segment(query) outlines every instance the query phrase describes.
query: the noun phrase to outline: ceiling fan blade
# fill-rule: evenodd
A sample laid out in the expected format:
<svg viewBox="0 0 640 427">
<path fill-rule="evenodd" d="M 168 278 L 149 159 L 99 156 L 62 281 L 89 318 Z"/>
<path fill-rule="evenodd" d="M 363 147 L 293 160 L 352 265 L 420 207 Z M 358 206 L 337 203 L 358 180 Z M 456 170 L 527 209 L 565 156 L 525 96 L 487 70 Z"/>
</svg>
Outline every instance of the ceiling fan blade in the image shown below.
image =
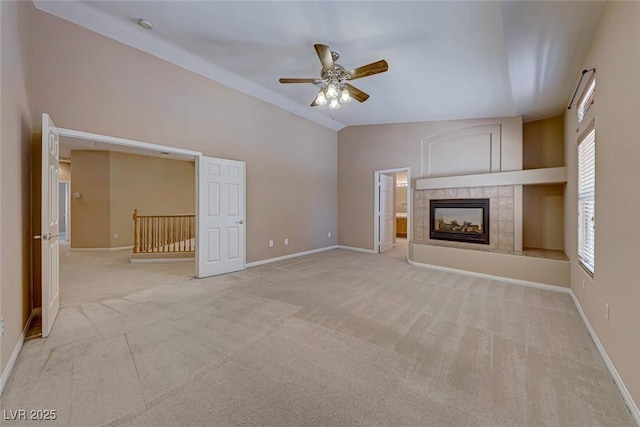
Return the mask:
<svg viewBox="0 0 640 427">
<path fill-rule="evenodd" d="M 388 64 L 385 60 L 381 60 L 376 62 L 353 69 L 348 71 L 351 76 L 351 80 L 369 76 L 388 71 Z"/>
<path fill-rule="evenodd" d="M 349 92 L 352 98 L 356 99 L 357 101 L 362 102 L 366 101 L 369 97 L 369 95 L 350 84 L 346 84 L 349 90 Z"/>
<path fill-rule="evenodd" d="M 332 56 L 329 46 L 322 44 L 315 44 L 314 47 L 324 70 L 334 70 L 335 68 L 334 62 Z"/>
<path fill-rule="evenodd" d="M 279 82 L 283 84 L 292 83 L 315 83 L 320 79 L 310 78 L 281 78 L 280 77 Z"/>
</svg>

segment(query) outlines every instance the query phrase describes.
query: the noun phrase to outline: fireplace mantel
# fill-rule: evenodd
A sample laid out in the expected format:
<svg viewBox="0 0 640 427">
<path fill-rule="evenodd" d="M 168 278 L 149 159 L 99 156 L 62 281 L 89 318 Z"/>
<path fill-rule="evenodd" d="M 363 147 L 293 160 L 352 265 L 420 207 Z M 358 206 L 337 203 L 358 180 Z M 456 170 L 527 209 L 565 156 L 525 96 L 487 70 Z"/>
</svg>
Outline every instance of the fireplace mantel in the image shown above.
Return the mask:
<svg viewBox="0 0 640 427">
<path fill-rule="evenodd" d="M 425 178 L 416 179 L 416 190 L 443 189 L 450 188 L 471 187 L 492 186 L 515 185 L 528 185 L 551 184 L 565 183 L 567 179 L 566 167 L 556 167 L 552 168 L 547 168 L 523 170 L 466 175 Z"/>
</svg>

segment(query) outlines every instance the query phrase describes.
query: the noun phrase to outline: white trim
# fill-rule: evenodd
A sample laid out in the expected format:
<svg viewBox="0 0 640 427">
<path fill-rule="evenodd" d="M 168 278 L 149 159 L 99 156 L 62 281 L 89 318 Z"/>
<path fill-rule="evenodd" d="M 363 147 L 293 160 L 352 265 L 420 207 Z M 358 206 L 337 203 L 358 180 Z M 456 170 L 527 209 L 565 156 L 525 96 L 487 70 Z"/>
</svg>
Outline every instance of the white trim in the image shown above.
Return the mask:
<svg viewBox="0 0 640 427">
<path fill-rule="evenodd" d="M 596 347 L 608 370 L 619 390 L 634 420 L 639 427 L 640 425 L 640 411 L 616 369 L 591 325 L 580 304 L 578 299 L 572 290 L 568 293 L 570 294 L 583 322 L 585 325 Z"/>
<path fill-rule="evenodd" d="M 336 244 L 332 246 L 330 246 L 316 249 L 302 252 L 295 253 L 278 257 L 256 261 L 254 262 L 246 263 L 246 268 L 248 268 L 262 265 L 280 261 L 298 257 L 313 254 L 327 251 L 339 248 Z"/>
<path fill-rule="evenodd" d="M 72 251 L 113 251 L 126 250 L 133 249 L 133 245 L 129 246 L 116 247 L 104 248 L 70 248 L 67 250 Z"/>
<path fill-rule="evenodd" d="M 469 276 L 504 282 L 515 285 L 528 287 L 562 293 L 571 294 L 571 288 L 542 283 L 512 278 L 481 273 L 434 265 L 417 262 L 408 259 L 409 264 L 419 267 L 427 268 Z"/>
<path fill-rule="evenodd" d="M 337 248 L 340 249 L 369 254 L 375 254 L 375 251 L 371 249 L 360 248 L 341 245 L 338 245 Z"/>
<path fill-rule="evenodd" d="M 21 334 L 8 362 L 0 378 L 0 396 L 2 394 L 10 376 L 20 353 L 27 333 L 34 316 L 34 311 L 32 311 Z"/>
<path fill-rule="evenodd" d="M 567 182 L 567 167 L 555 167 L 553 168 L 547 168 L 523 170 L 499 172 L 454 176 L 427 178 L 421 178 L 416 180 L 416 189 L 418 190 L 488 186 L 514 185 L 551 184 Z"/>
<path fill-rule="evenodd" d="M 144 150 L 164 152 L 193 159 L 197 157 L 202 156 L 201 152 L 145 142 L 116 137 L 69 129 L 61 128 L 57 128 L 60 136 L 65 137 L 99 142 L 121 146 L 138 148 Z"/>
<path fill-rule="evenodd" d="M 163 258 L 143 259 L 145 258 L 130 259 L 130 264 L 145 264 L 168 263 L 174 263 L 191 262 L 195 262 L 195 256 L 190 258 Z"/>
<path fill-rule="evenodd" d="M 445 132 L 434 136 L 423 138 L 421 141 L 421 176 L 427 178 L 431 176 L 431 165 L 432 159 L 431 150 L 433 144 L 437 144 L 446 143 L 464 137 L 482 135 L 490 135 L 489 142 L 489 151 L 488 155 L 489 169 L 487 173 L 500 172 L 502 168 L 502 123 L 490 123 L 488 124 L 481 124 Z M 428 151 L 428 161 L 425 168 L 425 151 Z"/>
</svg>

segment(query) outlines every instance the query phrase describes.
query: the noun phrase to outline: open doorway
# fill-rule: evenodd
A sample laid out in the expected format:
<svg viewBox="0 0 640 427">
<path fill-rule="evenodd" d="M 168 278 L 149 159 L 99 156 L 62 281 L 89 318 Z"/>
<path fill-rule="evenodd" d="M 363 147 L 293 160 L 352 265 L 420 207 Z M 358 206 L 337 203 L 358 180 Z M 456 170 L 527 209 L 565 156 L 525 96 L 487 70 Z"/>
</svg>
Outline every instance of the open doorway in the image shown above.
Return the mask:
<svg viewBox="0 0 640 427">
<path fill-rule="evenodd" d="M 174 158 L 151 152 L 131 152 L 114 145 L 62 137 L 60 139 L 60 155 L 68 160 L 72 196 L 70 200 L 71 227 L 64 227 L 62 181 L 60 185 L 60 240 L 59 245 L 60 307 L 76 306 L 152 289 L 157 283 L 192 278 L 195 274 L 195 220 L 196 198 L 195 159 Z M 69 239 L 63 239 L 63 228 L 72 231 Z M 134 221 L 134 209 L 139 217 Z"/>
<path fill-rule="evenodd" d="M 407 249 L 411 236 L 411 176 L 410 167 L 398 168 L 374 171 L 374 253 L 392 253 L 407 259 Z"/>
<path fill-rule="evenodd" d="M 39 270 L 33 275 L 40 279 L 40 284 L 34 283 L 34 310 L 40 303 L 42 323 L 41 336 L 48 337 L 60 307 L 60 212 L 59 208 L 60 138 L 69 138 L 87 141 L 95 147 L 99 145 L 117 146 L 119 151 L 143 151 L 145 155 L 151 152 L 156 154 L 180 157 L 195 164 L 195 198 L 194 227 L 195 277 L 200 278 L 244 269 L 246 256 L 246 234 L 244 229 L 246 198 L 246 164 L 242 161 L 206 157 L 199 152 L 56 127 L 48 115 L 43 113 L 42 142 L 42 161 L 38 170 L 40 177 L 38 190 L 42 202 L 35 217 L 40 226 L 33 238 L 40 241 L 39 250 L 34 250 L 34 256 L 40 259 Z M 152 235 L 154 239 L 167 235 L 160 233 Z M 161 240 L 160 247 L 165 245 L 165 240 Z M 72 189 L 75 199 L 77 193 Z M 78 193 L 78 198 L 82 198 L 82 194 Z M 111 228 L 106 227 L 109 234 Z"/>
</svg>

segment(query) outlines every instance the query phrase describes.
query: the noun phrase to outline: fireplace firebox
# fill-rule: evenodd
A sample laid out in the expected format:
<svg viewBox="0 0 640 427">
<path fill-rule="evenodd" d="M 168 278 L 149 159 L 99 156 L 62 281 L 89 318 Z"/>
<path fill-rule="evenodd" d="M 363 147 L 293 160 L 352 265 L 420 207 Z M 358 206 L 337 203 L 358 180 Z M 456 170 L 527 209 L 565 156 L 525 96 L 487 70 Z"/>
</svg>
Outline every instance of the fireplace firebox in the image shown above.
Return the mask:
<svg viewBox="0 0 640 427">
<path fill-rule="evenodd" d="M 442 199 L 436 200 L 432 199 L 430 202 L 430 239 L 439 240 L 443 240 L 481 244 L 489 244 L 489 214 L 490 210 L 489 199 Z"/>
</svg>

